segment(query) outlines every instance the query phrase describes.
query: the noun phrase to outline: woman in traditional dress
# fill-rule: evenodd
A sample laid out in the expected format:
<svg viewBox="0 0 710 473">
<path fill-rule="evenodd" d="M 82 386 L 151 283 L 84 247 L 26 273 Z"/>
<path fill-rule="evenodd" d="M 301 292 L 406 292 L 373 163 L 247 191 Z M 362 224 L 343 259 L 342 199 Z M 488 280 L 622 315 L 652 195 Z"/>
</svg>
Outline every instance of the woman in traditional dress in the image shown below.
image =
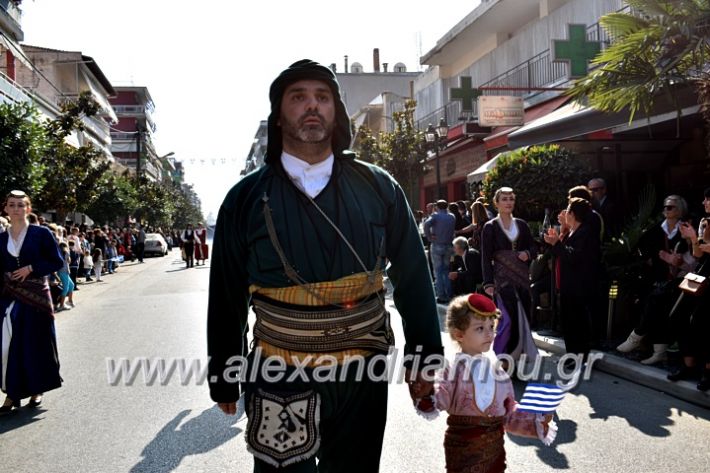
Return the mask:
<svg viewBox="0 0 710 473">
<path fill-rule="evenodd" d="M 183 243 L 184 259 L 186 263 L 186 268 L 190 268 L 194 266 L 194 261 L 195 233 L 192 224 L 188 224 L 186 229 L 183 231 L 182 236 Z"/>
<path fill-rule="evenodd" d="M 0 412 L 5 413 L 20 405 L 21 399 L 31 397 L 28 406 L 37 407 L 41 403 L 43 393 L 61 386 L 54 320 L 54 311 L 47 276 L 63 267 L 64 261 L 54 238 L 47 228 L 27 223 L 27 216 L 31 211 L 31 200 L 23 191 L 12 191 L 6 198 L 5 209 L 11 220 L 11 225 L 7 232 L 0 234 L 0 272 L 3 278 L 3 291 L 0 297 L 0 359 L 2 370 L 0 374 L 1 387 L 7 396 Z"/>
<path fill-rule="evenodd" d="M 529 326 L 529 317 L 531 303 L 529 273 L 529 264 L 537 255 L 530 229 L 525 221 L 514 217 L 515 195 L 511 187 L 502 187 L 495 192 L 493 201 L 498 210 L 498 216 L 484 224 L 481 239 L 481 252 L 483 271 L 483 287 L 486 294 L 493 297 L 502 314 L 494 344 L 495 354 L 508 354 L 517 360 L 521 354 L 526 354 L 529 361 L 537 356 L 537 350 L 534 344 Z"/>
<path fill-rule="evenodd" d="M 207 234 L 207 230 L 204 226 L 202 222 L 199 222 L 197 228 L 194 232 L 195 236 L 195 240 L 194 244 L 196 265 L 199 265 L 201 260 L 204 266 L 205 261 L 208 257 Z"/>
</svg>

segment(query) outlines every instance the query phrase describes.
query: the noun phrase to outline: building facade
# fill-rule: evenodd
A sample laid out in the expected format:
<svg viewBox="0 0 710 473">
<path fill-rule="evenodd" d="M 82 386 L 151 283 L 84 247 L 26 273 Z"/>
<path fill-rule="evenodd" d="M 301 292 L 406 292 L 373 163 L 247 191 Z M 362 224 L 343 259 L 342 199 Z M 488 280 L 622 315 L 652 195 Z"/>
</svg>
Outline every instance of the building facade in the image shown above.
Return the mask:
<svg viewBox="0 0 710 473">
<path fill-rule="evenodd" d="M 160 182 L 164 180 L 163 165 L 160 161 L 168 156 L 159 156 L 156 151 L 153 140 L 157 128 L 153 118 L 155 105 L 147 87 L 141 86 L 118 86 L 116 90 L 116 96 L 110 101 L 119 120 L 111 133 L 113 142 L 112 151 L 117 161 L 134 173 L 140 174 L 153 181 Z"/>
<path fill-rule="evenodd" d="M 589 59 L 611 42 L 599 24 L 600 16 L 617 11 L 631 12 L 623 0 L 483 0 L 480 5 L 451 29 L 420 61 L 430 67 L 415 80 L 416 118 L 420 130 L 443 119 L 449 124 L 448 146 L 438 155 L 444 198 L 451 201 L 470 197 L 466 171 L 479 169 L 501 152 L 533 144 L 557 143 L 573 151 L 610 184 L 611 192 L 617 195 L 633 195 L 647 181 L 653 181 L 658 188 L 680 193 L 701 187 L 708 177 L 701 169 L 707 164 L 702 148 L 703 131 L 696 100 L 690 93 L 680 97 L 681 119 L 679 128 L 672 109 L 660 104 L 652 114 L 628 124 L 628 113 L 604 114 L 570 101 L 562 92 L 572 84 L 573 76 L 586 75 Z M 478 95 L 522 97 L 524 123 L 513 126 L 480 127 L 477 100 Z M 437 196 L 436 173 L 431 171 L 420 182 L 420 208 Z M 484 172 L 468 173 L 479 181 Z M 436 167 L 436 157 L 431 153 L 432 170 Z M 564 47 L 575 53 L 566 58 Z"/>
</svg>

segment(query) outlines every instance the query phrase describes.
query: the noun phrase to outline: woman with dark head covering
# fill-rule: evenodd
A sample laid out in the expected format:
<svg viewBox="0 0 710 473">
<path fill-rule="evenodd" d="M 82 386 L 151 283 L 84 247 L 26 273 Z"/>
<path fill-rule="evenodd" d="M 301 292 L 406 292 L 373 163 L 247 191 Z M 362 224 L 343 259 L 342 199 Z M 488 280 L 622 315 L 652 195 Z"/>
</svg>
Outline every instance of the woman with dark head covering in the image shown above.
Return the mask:
<svg viewBox="0 0 710 473">
<path fill-rule="evenodd" d="M 46 227 L 28 224 L 27 216 L 31 211 L 31 200 L 23 191 L 12 191 L 5 200 L 5 210 L 12 222 L 7 232 L 0 234 L 0 272 L 3 278 L 4 288 L 0 301 L 0 387 L 7 396 L 4 403 L 0 408 L 0 413 L 6 413 L 19 406 L 21 400 L 30 396 L 29 407 L 36 407 L 41 403 L 43 393 L 61 386 L 54 320 L 54 307 L 46 276 L 63 268 L 64 260 L 52 234 Z"/>
</svg>

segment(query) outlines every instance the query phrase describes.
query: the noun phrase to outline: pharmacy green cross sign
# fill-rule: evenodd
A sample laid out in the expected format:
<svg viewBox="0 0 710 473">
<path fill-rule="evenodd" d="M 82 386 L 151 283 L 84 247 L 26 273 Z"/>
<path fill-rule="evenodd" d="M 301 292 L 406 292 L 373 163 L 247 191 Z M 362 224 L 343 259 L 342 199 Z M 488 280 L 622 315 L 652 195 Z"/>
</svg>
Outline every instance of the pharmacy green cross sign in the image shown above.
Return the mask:
<svg viewBox="0 0 710 473">
<path fill-rule="evenodd" d="M 483 93 L 478 89 L 472 87 L 472 78 L 467 76 L 462 76 L 460 79 L 460 88 L 451 88 L 450 91 L 451 100 L 462 100 L 462 111 L 473 111 L 473 103 Z"/>
<path fill-rule="evenodd" d="M 559 62 L 561 61 L 569 63 L 570 78 L 578 78 L 587 75 L 588 71 L 588 62 L 596 56 L 600 52 L 601 48 L 600 42 L 587 41 L 586 34 L 586 25 L 580 24 L 568 24 L 569 36 L 569 40 L 553 40 L 553 45 L 552 49 L 554 62 Z"/>
</svg>

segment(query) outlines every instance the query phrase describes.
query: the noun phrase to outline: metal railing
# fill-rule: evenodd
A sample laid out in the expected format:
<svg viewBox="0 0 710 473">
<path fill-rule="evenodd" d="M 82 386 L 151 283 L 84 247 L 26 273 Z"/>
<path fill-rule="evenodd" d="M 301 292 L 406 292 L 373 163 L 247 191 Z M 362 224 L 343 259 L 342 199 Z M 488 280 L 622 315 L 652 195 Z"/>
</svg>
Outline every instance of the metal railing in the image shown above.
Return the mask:
<svg viewBox="0 0 710 473">
<path fill-rule="evenodd" d="M 22 12 L 13 1 L 9 0 L 0 0 L 0 7 L 5 10 L 10 17 L 19 25 L 21 24 L 21 20 Z"/>
<path fill-rule="evenodd" d="M 529 88 L 539 88 L 568 83 L 567 70 L 569 66 L 560 62 L 552 62 L 552 50 L 548 49 L 480 85 L 482 87 L 508 87 L 524 89 Z M 448 103 L 417 121 L 416 125 L 419 130 L 425 130 L 429 123 L 436 124 L 442 116 L 447 119 L 447 123 L 451 125 L 463 120 L 474 120 L 477 116 L 477 102 L 474 101 L 472 111 L 461 113 L 461 102 L 457 100 Z M 586 36 L 588 41 L 599 41 L 603 50 L 610 45 L 612 39 L 598 22 L 587 27 Z M 485 90 L 485 95 L 509 95 L 520 96 L 529 99 L 545 91 L 517 90 Z M 628 5 L 617 11 L 621 13 L 633 11 Z"/>
<path fill-rule="evenodd" d="M 32 102 L 32 99 L 21 86 L 4 74 L 5 73 L 0 72 L 0 102 L 9 103 Z"/>
</svg>

